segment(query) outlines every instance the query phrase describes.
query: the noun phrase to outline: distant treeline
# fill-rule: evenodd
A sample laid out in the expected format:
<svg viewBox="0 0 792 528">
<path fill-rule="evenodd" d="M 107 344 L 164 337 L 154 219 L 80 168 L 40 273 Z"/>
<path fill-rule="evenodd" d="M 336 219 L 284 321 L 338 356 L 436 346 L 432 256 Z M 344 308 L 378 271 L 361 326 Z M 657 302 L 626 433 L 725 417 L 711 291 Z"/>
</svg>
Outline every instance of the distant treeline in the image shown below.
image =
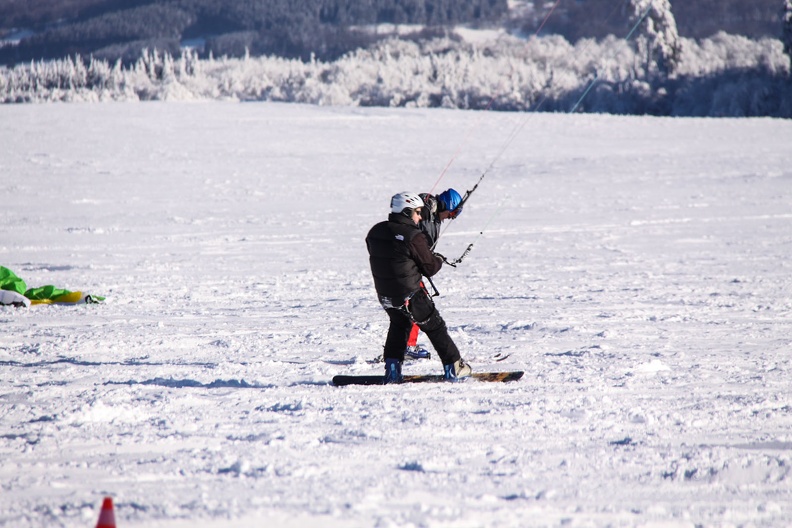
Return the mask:
<svg viewBox="0 0 792 528">
<path fill-rule="evenodd" d="M 143 49 L 157 49 L 177 54 L 184 41 L 198 40 L 202 56 L 274 55 L 307 60 L 312 56 L 324 59 L 333 59 L 351 50 L 375 42 L 379 37 L 370 31 L 362 31 L 358 26 L 380 24 L 406 24 L 435 28 L 500 20 L 508 11 L 507 0 L 204 0 L 74 0 L 68 3 L 57 0 L 0 0 L 1 30 L 24 27 L 33 29 L 34 34 L 20 39 L 19 44 L 0 47 L 0 65 L 80 55 L 130 62 L 137 60 Z"/>
<path fill-rule="evenodd" d="M 269 101 L 345 106 L 435 107 L 511 111 L 587 112 L 714 117 L 768 116 L 792 118 L 792 80 L 789 57 L 778 39 L 755 40 L 721 33 L 701 41 L 683 38 L 681 59 L 674 77 L 652 86 L 641 52 L 623 39 L 581 40 L 574 44 L 557 35 L 528 39 L 500 38 L 488 43 L 472 44 L 446 37 L 415 42 L 390 38 L 365 49 L 359 49 L 330 62 L 264 57 L 202 59 L 188 49 L 178 56 L 149 51 L 132 65 L 82 58 L 38 62 L 0 69 L 0 103 L 92 101 L 209 100 Z"/>
<path fill-rule="evenodd" d="M 412 25 L 426 28 L 412 36 L 417 39 L 444 36 L 446 28 L 460 24 L 504 27 L 530 35 L 541 28 L 541 34 L 559 34 L 572 43 L 584 38 L 624 37 L 629 28 L 630 0 L 561 0 L 557 2 L 543 0 L 349 0 L 0 0 L 0 39 L 14 36 L 15 30 L 26 29 L 32 33 L 13 38 L 20 42 L 0 46 L 0 66 L 79 55 L 114 61 L 120 57 L 126 65 L 135 62 L 144 50 L 156 49 L 176 55 L 186 43 L 194 47 L 201 57 L 274 55 L 288 58 L 333 60 L 352 50 L 369 46 L 387 36 L 360 27 L 378 24 Z M 764 37 L 780 38 L 782 0 L 670 0 L 680 36 L 699 39 L 710 37 L 720 31 L 756 39 Z"/>
</svg>

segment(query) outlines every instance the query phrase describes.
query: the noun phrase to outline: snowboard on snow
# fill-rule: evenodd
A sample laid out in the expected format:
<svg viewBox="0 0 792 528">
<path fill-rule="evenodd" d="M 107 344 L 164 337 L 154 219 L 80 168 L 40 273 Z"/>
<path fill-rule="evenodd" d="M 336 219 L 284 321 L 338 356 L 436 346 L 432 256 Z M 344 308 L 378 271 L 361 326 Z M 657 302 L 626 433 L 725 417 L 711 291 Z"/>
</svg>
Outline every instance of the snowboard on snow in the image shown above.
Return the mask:
<svg viewBox="0 0 792 528">
<path fill-rule="evenodd" d="M 502 372 L 474 372 L 468 377 L 459 379 L 456 383 L 463 383 L 467 380 L 473 380 L 487 382 L 509 382 L 519 380 L 523 375 L 525 371 L 504 371 Z M 383 385 L 384 375 L 337 375 L 333 377 L 332 381 L 335 386 L 358 385 Z M 404 375 L 404 383 L 430 383 L 445 382 L 444 376 L 440 374 L 429 374 L 427 375 Z"/>
</svg>

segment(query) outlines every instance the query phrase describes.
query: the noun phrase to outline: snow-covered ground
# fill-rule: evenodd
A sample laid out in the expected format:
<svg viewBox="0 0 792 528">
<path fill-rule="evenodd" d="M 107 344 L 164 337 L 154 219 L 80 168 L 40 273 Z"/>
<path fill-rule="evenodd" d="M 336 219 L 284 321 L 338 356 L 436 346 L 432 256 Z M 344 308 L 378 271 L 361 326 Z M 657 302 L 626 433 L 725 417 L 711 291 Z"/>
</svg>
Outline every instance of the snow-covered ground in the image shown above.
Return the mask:
<svg viewBox="0 0 792 528">
<path fill-rule="evenodd" d="M 0 106 L 0 261 L 33 287 L 47 284 L 108 296 L 103 305 L 0 307 L 0 526 L 94 526 L 103 495 L 114 497 L 118 526 L 357 526 L 790 526 L 792 514 L 792 121 L 672 119 L 578 115 L 481 113 L 443 110 L 332 108 L 260 103 L 130 104 Z M 443 269 L 434 281 L 442 294 L 437 301 L 455 339 L 476 370 L 523 369 L 526 377 L 512 384 L 474 383 L 337 388 L 328 383 L 335 373 L 380 373 L 381 366 L 368 363 L 380 352 L 388 320 L 375 300 L 363 239 L 370 226 L 385 218 L 392 193 L 471 188 L 516 130 L 520 131 L 437 247 L 448 257 L 457 257 L 471 241 L 475 249 L 457 269 Z M 440 372 L 438 359 L 409 363 L 406 372 Z M 452 166 L 433 190 L 442 168 L 454 157 Z M 500 364 L 490 359 L 496 353 L 512 355 Z"/>
</svg>

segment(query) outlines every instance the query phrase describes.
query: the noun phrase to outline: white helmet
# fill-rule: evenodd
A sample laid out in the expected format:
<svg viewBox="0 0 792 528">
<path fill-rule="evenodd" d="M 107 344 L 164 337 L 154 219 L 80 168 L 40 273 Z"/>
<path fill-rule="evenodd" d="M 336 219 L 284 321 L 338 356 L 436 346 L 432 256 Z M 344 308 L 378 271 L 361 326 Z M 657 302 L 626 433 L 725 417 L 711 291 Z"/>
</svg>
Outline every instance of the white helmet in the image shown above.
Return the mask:
<svg viewBox="0 0 792 528">
<path fill-rule="evenodd" d="M 415 209 L 420 207 L 424 207 L 425 204 L 418 194 L 410 192 L 400 192 L 392 197 L 391 202 L 391 213 L 401 213 L 406 209 Z"/>
</svg>

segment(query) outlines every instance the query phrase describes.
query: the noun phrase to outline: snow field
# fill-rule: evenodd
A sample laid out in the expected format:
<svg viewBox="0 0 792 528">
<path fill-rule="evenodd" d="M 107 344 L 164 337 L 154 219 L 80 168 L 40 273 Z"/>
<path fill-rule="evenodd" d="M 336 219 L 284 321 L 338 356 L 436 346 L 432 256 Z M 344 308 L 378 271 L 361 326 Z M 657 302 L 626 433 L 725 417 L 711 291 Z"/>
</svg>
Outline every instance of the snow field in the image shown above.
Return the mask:
<svg viewBox="0 0 792 528">
<path fill-rule="evenodd" d="M 0 526 L 88 526 L 95 522 L 104 494 L 115 497 L 118 526 L 221 526 L 229 522 L 302 526 L 647 526 L 783 526 L 792 523 L 790 361 L 792 338 L 792 214 L 791 123 L 779 120 L 718 120 L 490 113 L 437 110 L 326 108 L 264 103 L 130 104 L 0 106 L 0 192 L 5 205 L 0 226 L 0 261 L 32 286 L 48 284 L 108 296 L 103 306 L 1 308 L 0 361 Z M 464 190 L 474 184 L 516 128 L 519 134 L 483 181 L 463 215 L 446 230 L 437 250 L 453 259 L 474 241 L 474 250 L 457 269 L 444 268 L 434 280 L 442 294 L 436 302 L 458 344 L 475 369 L 523 369 L 527 373 L 519 383 L 337 388 L 328 384 L 334 374 L 379 372 L 370 362 L 380 352 L 388 321 L 375 300 L 363 239 L 370 226 L 386 217 L 389 198 L 395 191 Z M 406 365 L 406 372 L 440 372 L 435 358 Z M 458 148 L 460 153 L 436 189 L 430 189 Z M 490 360 L 497 353 L 512 355 L 500 364 Z"/>
</svg>

